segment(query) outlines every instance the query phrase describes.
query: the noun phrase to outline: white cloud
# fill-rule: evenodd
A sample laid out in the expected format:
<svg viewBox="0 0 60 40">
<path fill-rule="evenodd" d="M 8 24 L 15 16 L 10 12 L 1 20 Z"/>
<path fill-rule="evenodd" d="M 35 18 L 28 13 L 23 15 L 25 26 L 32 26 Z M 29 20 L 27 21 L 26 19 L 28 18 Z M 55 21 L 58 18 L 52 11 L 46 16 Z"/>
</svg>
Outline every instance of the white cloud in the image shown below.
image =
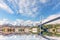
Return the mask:
<svg viewBox="0 0 60 40">
<path fill-rule="evenodd" d="M 12 24 L 13 25 L 23 25 L 24 21 L 25 20 L 17 19 L 15 20 L 17 21 L 13 21 Z"/>
<path fill-rule="evenodd" d="M 0 36 L 0 40 L 5 40 L 5 37 L 1 35 Z"/>
<path fill-rule="evenodd" d="M 55 37 L 50 36 L 46 36 L 47 38 L 56 40 L 60 40 L 60 37 L 53 36 Z"/>
<path fill-rule="evenodd" d="M 40 0 L 41 3 L 47 3 L 48 0 Z"/>
<path fill-rule="evenodd" d="M 38 8 L 37 3 L 38 3 L 37 0 L 13 0 L 15 1 L 11 0 L 8 0 L 8 3 L 11 3 L 13 5 L 11 6 L 13 9 L 14 10 L 15 10 L 16 13 L 20 13 L 21 15 L 26 16 L 27 14 L 27 17 L 37 17 L 35 16 L 39 13 L 37 13 Z M 9 7 L 7 4 L 2 1 L 1 3 L 0 1 L 0 8 L 2 8 L 6 10 L 8 12 L 13 13 L 15 11 L 12 11 L 12 9 L 10 8 Z M 19 9 L 19 10 L 18 11 L 18 9 Z"/>
<path fill-rule="evenodd" d="M 6 24 L 19 25 L 28 26 L 26 25 L 31 26 L 35 26 L 40 24 L 40 21 L 34 21 L 28 20 L 16 19 L 15 21 L 11 21 L 7 19 L 2 19 L 4 20 L 0 20 L 0 25 Z M 44 23 L 55 18 L 60 17 L 60 16 L 59 12 L 58 14 L 51 15 L 45 19 L 43 21 L 42 19 L 42 23 Z M 60 19 L 55 21 L 49 23 L 49 24 L 60 23 Z M 57 17 L 57 15 L 58 15 L 58 16 Z"/>
<path fill-rule="evenodd" d="M 6 19 L 2 19 L 4 20 L 0 20 L 0 25 L 7 24 L 10 22 Z"/>
<path fill-rule="evenodd" d="M 37 21 L 33 22 L 35 21 L 27 20 L 26 21 L 24 20 L 18 19 L 11 24 L 16 25 L 28 26 L 26 25 L 31 26 L 35 26 L 39 24 L 39 22 Z"/>
<path fill-rule="evenodd" d="M 0 40 L 15 40 L 15 38 L 17 38 L 15 35 L 11 36 L 7 37 L 9 36 L 0 35 Z"/>
<path fill-rule="evenodd" d="M 52 9 L 53 10 L 57 9 L 60 5 L 60 2 L 56 4 Z"/>
<path fill-rule="evenodd" d="M 21 26 L 19 25 L 26 26 L 28 25 L 29 26 L 35 26 L 39 24 L 39 21 L 34 21 L 28 20 L 16 19 L 15 21 L 11 21 L 7 19 L 4 19 L 0 20 L 0 25 L 9 24 L 16 25 Z"/>
<path fill-rule="evenodd" d="M 24 22 L 24 25 L 32 25 L 34 23 L 30 20 L 28 20 Z"/>
<path fill-rule="evenodd" d="M 38 8 L 36 5 L 37 1 L 38 0 L 20 0 L 19 5 L 19 9 L 20 9 L 19 11 L 22 15 L 27 16 L 25 15 L 29 16 L 34 17 L 37 12 Z M 34 6 L 35 6 L 35 7 L 34 8 Z"/>
<path fill-rule="evenodd" d="M 51 15 L 45 19 L 44 18 L 43 23 L 53 19 L 59 17 L 60 17 L 60 13 L 56 13 L 58 14 Z M 60 19 L 49 23 L 50 25 L 52 22 L 52 24 L 56 23 L 60 23 Z"/>
<path fill-rule="evenodd" d="M 14 12 L 7 6 L 9 5 L 7 5 L 2 1 L 4 0 L 0 0 L 0 8 L 1 8 L 12 14 Z"/>
<path fill-rule="evenodd" d="M 40 40 L 40 38 L 41 37 L 37 37 L 34 35 L 18 35 L 8 36 L 10 37 L 6 36 L 0 35 L 0 40 Z M 42 40 L 43 40 L 43 38 L 41 39 Z"/>
</svg>

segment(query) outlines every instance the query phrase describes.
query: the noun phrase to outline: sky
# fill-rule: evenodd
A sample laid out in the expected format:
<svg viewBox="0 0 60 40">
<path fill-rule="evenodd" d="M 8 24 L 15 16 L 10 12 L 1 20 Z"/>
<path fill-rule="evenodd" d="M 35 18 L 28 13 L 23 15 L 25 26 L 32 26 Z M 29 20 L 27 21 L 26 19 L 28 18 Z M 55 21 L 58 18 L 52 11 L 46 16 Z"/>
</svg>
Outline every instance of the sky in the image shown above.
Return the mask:
<svg viewBox="0 0 60 40">
<path fill-rule="evenodd" d="M 8 19 L 14 21 L 17 19 L 26 20 L 24 21 L 28 20 L 35 21 L 40 21 L 41 19 L 40 18 L 42 15 L 43 19 L 44 19 L 51 15 L 60 13 L 60 0 L 14 0 L 16 1 L 12 0 L 0 0 L 0 19 Z"/>
<path fill-rule="evenodd" d="M 52 19 L 60 16 L 60 0 L 0 0 L 0 25 L 5 24 L 10 24 L 8 23 L 15 25 L 21 25 L 19 24 L 24 25 L 31 25 L 29 26 L 33 25 L 31 24 L 36 25 L 36 23 L 40 23 L 41 20 L 44 20 L 43 22 L 45 22 Z M 6 40 L 4 39 L 0 39 L 1 40 Z M 9 40 L 9 39 L 5 39 L 8 40 Z M 2 38 L 4 38 L 3 36 Z M 9 38 L 11 39 L 13 38 Z M 19 40 L 18 38 L 17 40 Z M 42 18 L 43 19 L 41 19 L 41 18 Z M 59 21 L 58 20 L 58 22 L 59 22 Z M 26 40 L 27 40 L 27 39 L 26 38 Z M 30 38 L 30 40 L 31 40 L 31 39 Z"/>
<path fill-rule="evenodd" d="M 0 21 L 2 25 L 3 23 L 6 23 L 6 21 L 9 21 L 7 22 L 7 25 L 8 23 L 13 24 L 14 23 L 15 26 L 16 24 L 22 24 L 23 25 L 23 23 L 22 22 L 24 22 L 24 26 L 25 24 L 27 25 L 29 22 L 30 24 L 34 24 L 35 25 L 34 23 L 40 23 L 41 20 L 46 20 L 46 19 L 48 20 L 48 19 L 51 19 L 51 17 L 50 16 L 55 15 L 54 17 L 56 16 L 56 13 L 58 15 L 60 14 L 60 0 L 0 0 Z M 19 21 L 17 22 L 17 21 Z M 27 24 L 26 23 L 27 23 Z"/>
</svg>

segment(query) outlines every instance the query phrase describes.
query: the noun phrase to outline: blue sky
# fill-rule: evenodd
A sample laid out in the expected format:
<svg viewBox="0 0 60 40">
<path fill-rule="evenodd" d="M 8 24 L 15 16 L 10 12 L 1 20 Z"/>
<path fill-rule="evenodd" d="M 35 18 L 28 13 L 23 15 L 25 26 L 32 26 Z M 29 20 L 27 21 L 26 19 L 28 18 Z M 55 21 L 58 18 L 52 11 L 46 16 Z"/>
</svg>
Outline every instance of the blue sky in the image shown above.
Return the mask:
<svg viewBox="0 0 60 40">
<path fill-rule="evenodd" d="M 17 24 L 19 25 L 19 24 L 23 24 L 24 23 L 25 25 L 30 23 L 33 24 L 33 23 L 37 22 L 38 24 L 41 21 L 41 18 L 40 17 L 42 16 L 42 19 L 45 20 L 44 22 L 54 18 L 60 16 L 60 0 L 0 0 L 0 24 L 3 24 L 4 23 L 6 24 L 6 23 L 11 23 L 15 25 Z M 26 36 L 24 36 L 22 37 L 22 36 L 10 36 L 10 37 L 5 37 L 5 36 L 2 36 L 0 35 L 0 40 L 21 40 L 20 38 L 26 37 Z M 28 38 L 22 39 L 22 40 L 35 40 L 36 39 L 36 40 L 40 40 L 39 38 L 35 37 L 32 38 L 32 36 L 31 37 L 27 37 Z M 43 39 L 42 37 L 40 37 L 41 38 L 41 40 L 45 40 L 45 39 Z M 14 21 L 14 22 L 13 21 Z M 13 23 L 12 22 L 13 22 Z M 30 39 L 29 39 L 30 38 Z"/>
<path fill-rule="evenodd" d="M 4 5 L 3 5 L 5 7 L 7 6 L 7 8 L 4 9 L 3 7 L 0 7 L 0 19 L 6 18 L 6 19 L 13 20 L 13 21 L 17 19 L 23 19 L 24 20 L 40 21 L 40 16 L 42 16 L 43 18 L 47 18 L 49 16 L 60 12 L 60 0 L 44 0 L 44 1 L 41 1 L 41 0 L 35 0 L 32 2 L 32 0 L 31 1 L 29 0 L 29 1 L 26 1 L 26 0 L 25 1 L 22 1 L 20 0 L 20 2 L 18 3 L 18 1 L 17 2 L 12 0 L 12 2 L 8 0 L 5 1 L 5 0 L 3 0 L 3 2 L 0 3 L 2 5 L 2 3 L 4 3 Z M 17 4 L 14 4 L 14 2 Z M 27 2 L 25 3 L 25 2 Z M 23 4 L 21 5 L 21 4 Z M 18 5 L 16 6 L 16 5 Z M 7 10 L 8 9 L 8 11 Z M 9 9 L 11 9 L 9 10 Z M 0 0 L 1 1 L 1 0 Z M 8 2 L 7 2 L 8 1 Z M 29 1 L 30 1 L 30 2 Z M 23 3 L 24 2 L 24 3 Z M 31 3 L 30 3 L 31 2 Z M 29 4 L 28 3 L 29 3 Z M 4 5 L 5 5 L 5 6 Z M 21 7 L 20 7 L 21 6 Z M 9 12 L 10 11 L 10 12 Z M 11 12 L 12 11 L 12 12 Z"/>
</svg>

